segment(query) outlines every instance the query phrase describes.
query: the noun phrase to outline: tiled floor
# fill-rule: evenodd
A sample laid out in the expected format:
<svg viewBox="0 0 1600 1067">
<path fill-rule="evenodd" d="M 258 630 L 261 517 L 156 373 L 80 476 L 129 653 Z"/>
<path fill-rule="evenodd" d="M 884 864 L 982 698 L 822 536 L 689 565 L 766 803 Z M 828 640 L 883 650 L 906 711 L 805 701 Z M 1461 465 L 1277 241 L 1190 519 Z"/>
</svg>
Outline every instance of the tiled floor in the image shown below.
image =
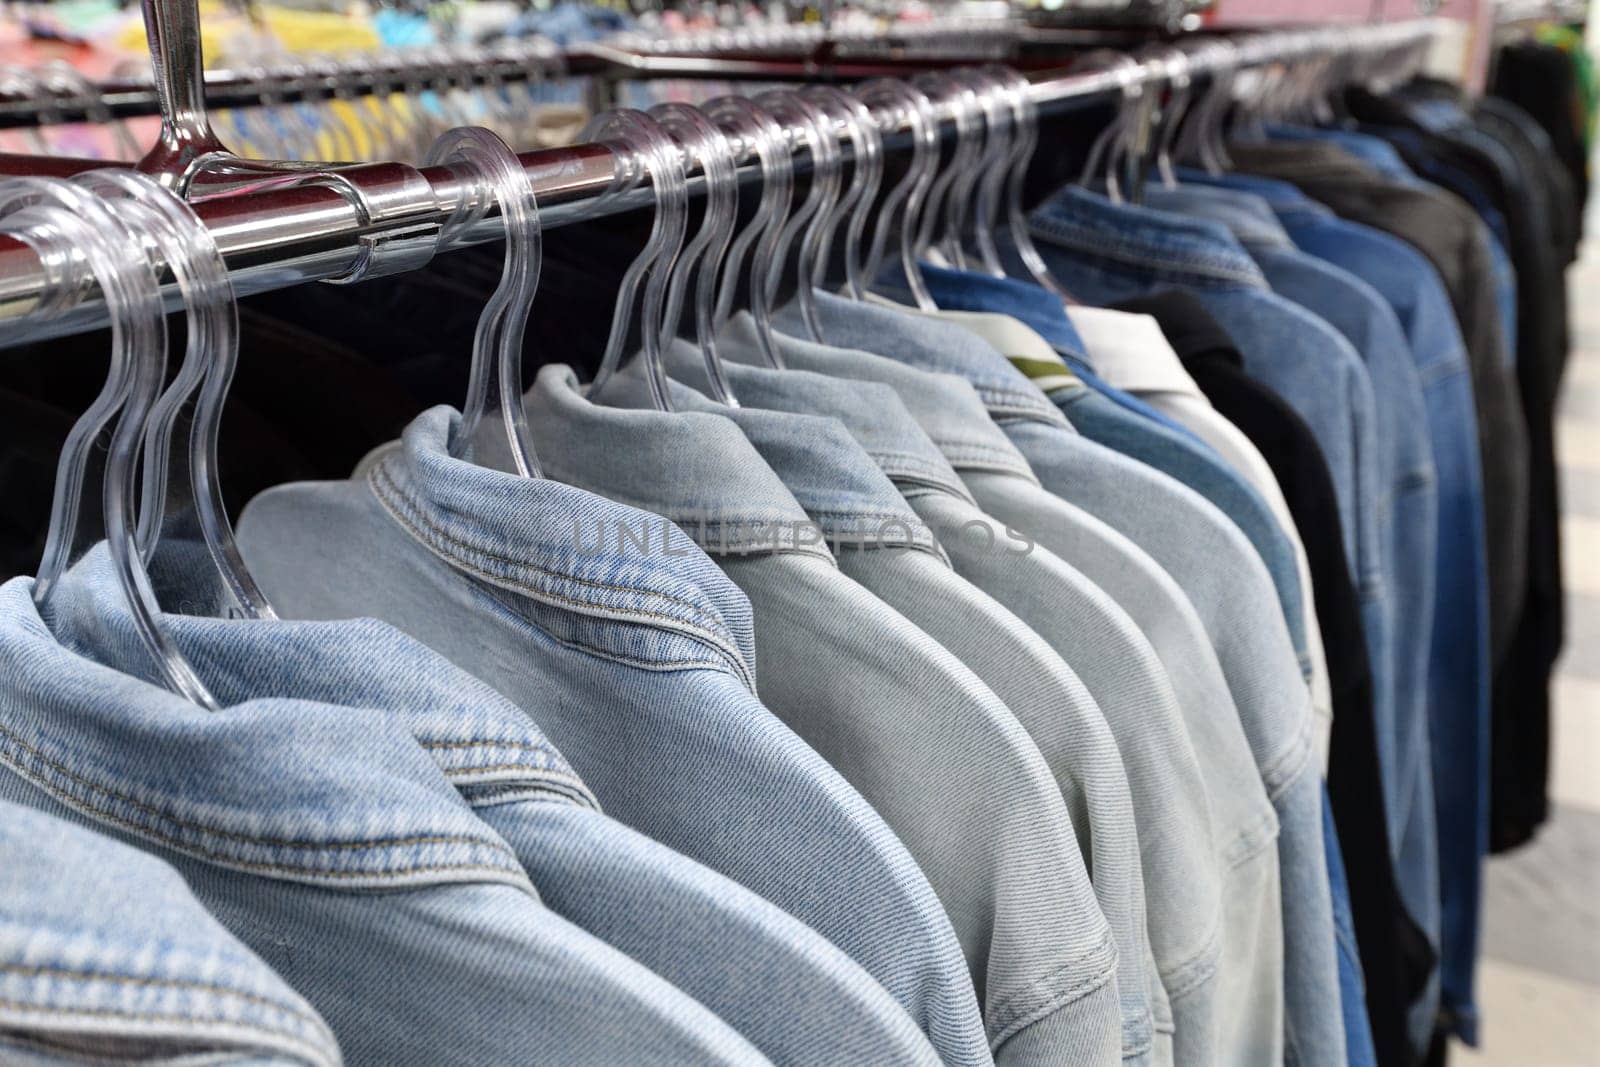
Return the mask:
<svg viewBox="0 0 1600 1067">
<path fill-rule="evenodd" d="M 1553 818 L 1530 846 L 1489 863 L 1483 959 L 1478 976 L 1484 1040 L 1480 1050 L 1454 1049 L 1450 1061 L 1458 1067 L 1600 1067 L 1600 212 L 1591 215 L 1587 253 L 1569 275 L 1576 349 L 1569 367 L 1558 438 L 1564 493 L 1563 553 L 1569 596 L 1569 636 L 1555 689 L 1551 794 L 1555 809 Z"/>
</svg>

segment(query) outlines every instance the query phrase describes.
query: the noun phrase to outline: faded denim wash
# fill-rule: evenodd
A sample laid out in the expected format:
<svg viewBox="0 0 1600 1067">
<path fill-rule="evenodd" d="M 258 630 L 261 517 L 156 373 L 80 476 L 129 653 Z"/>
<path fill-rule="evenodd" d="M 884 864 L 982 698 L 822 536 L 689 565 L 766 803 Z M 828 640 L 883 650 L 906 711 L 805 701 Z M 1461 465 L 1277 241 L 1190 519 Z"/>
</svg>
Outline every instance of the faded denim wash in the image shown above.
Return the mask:
<svg viewBox="0 0 1600 1067">
<path fill-rule="evenodd" d="M 776 1062 L 825 1064 L 873 1060 L 933 1064 L 939 1059 L 905 1011 L 861 968 L 810 928 L 741 886 L 606 816 L 582 780 L 524 713 L 481 681 L 442 661 L 432 671 L 374 674 L 356 647 L 348 655 L 324 664 L 313 679 L 297 674 L 279 678 L 263 667 L 252 675 L 256 695 L 320 700 L 345 706 L 382 708 L 403 718 L 451 707 L 494 724 L 495 748 L 522 754 L 521 766 L 484 751 L 482 781 L 473 782 L 456 772 L 457 786 L 479 816 L 511 846 L 547 907 L 641 963 L 708 1007 Z M 403 445 L 380 453 L 379 461 L 414 470 L 432 468 L 454 479 L 472 478 L 474 468 L 445 454 L 446 408 L 414 420 Z M 190 581 L 171 590 L 186 600 L 204 596 Z M 430 754 L 445 751 L 425 736 L 417 737 Z"/>
<path fill-rule="evenodd" d="M 944 903 L 967 955 L 997 1062 L 1092 1064 L 1118 1061 L 1121 1048 L 1116 946 L 1093 895 L 1065 802 L 1037 747 L 998 697 L 946 649 L 841 572 L 800 506 L 733 423 L 719 415 L 603 407 L 586 399 L 569 367 L 543 367 L 526 401 L 538 453 L 549 474 L 658 512 L 690 531 L 748 596 L 756 614 L 756 650 L 763 700 L 863 793 L 906 844 Z M 911 537 L 863 550 L 938 553 L 928 531 L 914 528 Z M 842 520 L 848 532 L 872 527 L 880 506 Z M 904 504 L 886 485 L 883 506 Z M 849 506 L 836 490 L 833 506 Z"/>
<path fill-rule="evenodd" d="M 1077 556 L 1040 549 L 1025 558 L 1062 561 L 1037 570 L 972 551 L 957 567 L 1024 617 L 1078 671 L 1101 706 L 1119 743 L 1139 814 L 1150 934 L 1177 1022 L 1178 1057 L 1214 1055 L 1218 1062 L 1275 1062 L 1282 1058 L 1282 937 L 1261 919 L 1279 907 L 1275 818 L 1224 688 L 1216 704 L 1197 685 L 1179 693 L 1167 675 L 1169 662 L 1180 670 L 1198 658 L 1215 658 L 1202 630 L 1196 636 L 1165 620 L 1181 617 L 1182 594 L 1121 597 L 1097 586 L 1064 560 Z M 849 379 L 888 383 L 990 514 L 1055 505 L 1064 510 L 1049 517 L 1080 532 L 1091 558 L 1120 573 L 1161 573 L 1157 565 L 1118 534 L 1042 490 L 1026 461 L 989 417 L 970 384 L 951 375 L 928 373 L 866 352 L 832 348 L 778 335 L 787 363 Z M 734 319 L 725 351 L 735 358 L 758 359 L 748 318 Z M 1203 810 L 1211 812 L 1213 850 L 1204 850 L 1193 819 Z M 1205 872 L 1221 880 L 1221 900 L 1214 904 L 1197 895 Z M 1125 608 L 1157 620 L 1146 636 Z M 1175 753 L 1196 753 L 1198 775 L 1185 770 L 1187 755 L 1174 764 Z M 1122 579 L 1128 589 L 1141 590 L 1138 579 Z M 934 498 L 914 498 L 913 503 L 929 508 Z"/>
<path fill-rule="evenodd" d="M 886 385 L 850 384 L 799 370 L 779 371 L 727 362 L 723 369 L 742 406 L 730 410 L 685 385 L 671 382 L 676 409 L 716 411 L 734 420 L 833 546 L 840 568 L 946 647 L 993 689 L 1017 717 L 1050 766 L 1072 817 L 1084 863 L 1093 873 L 1093 892 L 1119 946 L 1118 987 L 1123 1005 L 1123 1063 L 1173 1063 L 1172 1019 L 1151 953 L 1136 828 L 1128 783 L 1105 717 L 1079 678 L 1041 636 L 973 581 L 961 562 L 969 551 L 995 557 L 992 566 L 1022 567 L 1030 545 L 997 529 L 973 506 L 958 477 Z M 704 364 L 696 347 L 678 341 L 669 350 L 669 367 L 679 379 L 706 388 Z M 901 531 L 926 526 L 940 552 L 894 550 Z M 647 406 L 652 402 L 640 376 L 631 376 L 630 406 Z M 933 496 L 954 497 L 956 506 L 940 509 L 928 502 Z"/>
<path fill-rule="evenodd" d="M 1463 1018 L 1473 1016 L 1473 968 L 1479 936 L 1483 858 L 1487 850 L 1488 770 L 1489 585 L 1481 458 L 1470 368 L 1460 330 L 1438 272 L 1418 250 L 1389 234 L 1340 219 L 1289 184 L 1262 177 L 1230 175 L 1221 180 L 1258 193 L 1271 203 L 1298 247 L 1368 280 L 1385 298 L 1397 314 L 1422 383 L 1437 478 L 1439 512 L 1433 632 L 1428 671 L 1428 696 L 1442 913 L 1440 982 L 1445 996 Z"/>
<path fill-rule="evenodd" d="M 1028 282 L 929 266 L 923 271 L 930 293 L 941 309 L 995 312 L 1017 317 L 1047 341 L 1081 380 L 1100 383 L 1101 390 L 1066 387 L 1047 393 L 1082 435 L 1169 475 L 1209 499 L 1247 535 L 1272 576 L 1287 625 L 1305 672 L 1310 675 L 1310 661 L 1304 623 L 1307 591 L 1302 590 L 1292 546 L 1261 496 L 1197 439 L 1137 399 L 1116 391 L 1128 401 L 1119 405 L 1105 394 L 1111 388 L 1096 374 L 1092 361 L 1059 298 Z"/>
<path fill-rule="evenodd" d="M 931 370 L 956 371 L 973 383 L 990 414 L 1025 457 L 1044 487 L 1105 521 L 1138 544 L 1179 582 L 1205 623 L 1269 797 L 1277 811 L 1285 958 L 1286 1054 L 1293 1063 L 1343 1063 L 1343 1027 L 1337 1011 L 1337 973 L 1309 695 L 1268 573 L 1239 530 L 1210 504 L 1164 475 L 1083 439 L 1040 391 L 991 347 L 958 326 L 818 292 L 817 303 L 825 339 Z M 798 318 L 792 305 L 779 314 L 786 324 Z M 1191 501 L 1188 509 L 1169 502 L 1173 496 Z"/>
<path fill-rule="evenodd" d="M 327 659 L 356 655 L 376 671 L 428 671 L 438 660 L 382 623 L 262 623 L 166 615 L 165 627 L 225 709 L 214 713 L 158 687 L 102 545 L 69 572 L 40 615 L 30 597 L 32 578 L 0 586 L 0 674 L 10 682 L 0 697 L 0 797 L 52 814 L 74 817 L 173 865 L 207 909 L 309 1002 L 331 1026 L 350 1064 L 477 1064 L 554 1057 L 564 1062 L 610 1064 L 654 1057 L 678 1062 L 767 1063 L 754 1047 L 685 993 L 543 906 L 510 847 L 476 817 L 458 787 L 479 778 L 485 755 L 519 767 L 529 783 L 541 781 L 539 755 L 496 748 L 494 724 L 451 707 L 409 716 L 293 698 L 244 698 L 262 673 L 318 675 Z M 416 736 L 439 748 L 431 757 Z"/>
<path fill-rule="evenodd" d="M 350 482 L 282 486 L 253 500 L 239 524 L 240 546 L 269 595 L 290 614 L 331 617 L 370 613 L 405 628 L 514 701 L 557 746 L 612 817 L 744 885 L 815 929 L 872 974 L 915 1021 L 946 1062 L 986 1063 L 987 1043 L 960 947 L 932 889 L 900 842 L 853 788 L 753 697 L 754 653 L 749 603 L 680 530 L 659 518 L 550 480 L 526 479 L 446 458 L 460 416 L 440 407 L 414 420 L 403 443 Z"/>
<path fill-rule="evenodd" d="M 342 1061 L 333 1033 L 309 1004 L 206 912 L 174 869 L 154 857 L 77 824 L 13 803 L 0 801 L 0 1060 L 17 1067 L 80 1064 L 87 1053 L 128 1062 L 206 1055 L 206 1063 L 271 1067 L 337 1067 Z"/>
</svg>

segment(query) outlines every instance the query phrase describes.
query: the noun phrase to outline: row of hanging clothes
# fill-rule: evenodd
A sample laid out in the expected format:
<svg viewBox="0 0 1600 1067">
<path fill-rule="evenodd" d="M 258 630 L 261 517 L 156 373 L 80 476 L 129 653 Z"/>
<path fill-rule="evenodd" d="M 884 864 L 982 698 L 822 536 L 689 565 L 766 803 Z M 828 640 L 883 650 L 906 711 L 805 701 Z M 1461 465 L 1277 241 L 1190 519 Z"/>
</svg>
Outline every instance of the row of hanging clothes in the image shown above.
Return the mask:
<svg viewBox="0 0 1600 1067">
<path fill-rule="evenodd" d="M 1502 728 L 1526 746 L 1561 635 L 1549 421 L 1565 347 L 1562 272 L 1577 242 L 1577 184 L 1526 107 L 1416 76 L 1430 32 L 1407 24 L 1187 43 L 1033 79 L 993 66 L 744 92 L 595 114 L 575 138 L 609 162 L 603 197 L 628 209 L 550 228 L 577 166 L 538 171 L 483 128 L 446 131 L 424 160 L 460 197 L 417 268 L 351 285 L 290 286 L 292 263 L 239 297 L 228 206 L 308 175 L 347 190 L 355 173 L 187 154 L 173 136 L 158 167 L 0 180 L 0 254 L 27 253 L 39 284 L 0 329 L 0 481 L 7 580 L 0 591 L 0 1048 L 6 1063 L 574 1063 L 1411 1065 L 1476 1034 L 1473 980 L 1483 860 L 1494 830 L 1531 827 L 1522 791 L 1500 817 Z M 109 328 L 57 337 L 51 324 L 91 297 Z M 454 247 L 488 221 L 504 245 Z M 242 191 L 205 186 L 206 169 L 244 179 Z"/>
</svg>

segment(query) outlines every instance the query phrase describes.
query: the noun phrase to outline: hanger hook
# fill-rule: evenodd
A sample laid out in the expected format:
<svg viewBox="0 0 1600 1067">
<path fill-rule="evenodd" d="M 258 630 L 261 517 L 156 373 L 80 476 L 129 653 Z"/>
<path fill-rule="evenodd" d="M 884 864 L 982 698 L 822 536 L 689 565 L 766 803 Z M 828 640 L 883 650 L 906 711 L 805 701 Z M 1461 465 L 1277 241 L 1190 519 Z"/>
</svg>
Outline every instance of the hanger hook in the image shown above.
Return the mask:
<svg viewBox="0 0 1600 1067">
<path fill-rule="evenodd" d="M 485 414 L 497 408 L 516 468 L 525 478 L 542 476 L 526 420 L 521 374 L 524 335 L 537 289 L 542 258 L 542 240 L 533 186 L 515 153 L 498 136 L 481 127 L 461 127 L 446 132 L 435 141 L 428 154 L 427 165 L 466 169 L 481 182 L 480 193 L 498 203 L 506 234 L 506 252 L 501 280 L 477 323 L 467 397 L 458 434 L 449 446 L 454 458 L 466 458 Z M 440 235 L 439 248 L 446 248 L 469 220 L 457 215 Z M 476 194 L 463 214 L 478 217 L 489 208 Z"/>
<path fill-rule="evenodd" d="M 629 267 L 622 280 L 607 347 L 588 393 L 598 396 L 609 378 L 619 368 L 640 276 L 650 272 L 644 288 L 641 334 L 652 396 L 659 410 L 672 410 L 660 344 L 666 282 L 683 241 L 687 211 L 687 184 L 680 152 L 657 123 L 642 111 L 618 109 L 596 115 L 584 128 L 578 139 L 606 143 L 617 159 L 618 180 L 631 184 L 648 177 L 656 203 L 651 232 L 644 249 Z"/>
<path fill-rule="evenodd" d="M 868 108 L 857 98 L 835 86 L 818 84 L 806 87 L 800 91 L 832 117 L 836 116 L 844 123 L 852 144 L 853 162 L 851 186 L 837 206 L 836 215 L 848 215 L 844 256 L 847 289 L 855 300 L 862 300 L 868 282 L 863 276 L 861 241 L 868 213 L 881 185 L 883 170 L 883 150 L 881 134 Z M 820 288 L 825 263 L 830 254 L 832 231 L 838 225 L 835 220 L 828 227 L 812 283 Z"/>
<path fill-rule="evenodd" d="M 912 132 L 912 160 L 906 175 L 891 189 L 880 209 L 864 273 L 869 285 L 876 279 L 881 268 L 895 212 L 904 202 L 904 220 L 900 232 L 901 264 L 918 307 L 926 311 L 937 310 L 916 259 L 914 227 L 938 162 L 938 131 L 931 103 L 925 95 L 906 82 L 884 78 L 871 80 L 858 88 L 855 94 L 868 106 L 885 108 L 889 112 L 888 121 L 895 127 L 903 120 Z"/>
<path fill-rule="evenodd" d="M 714 397 L 726 405 L 738 407 L 716 351 L 714 305 L 718 267 L 732 238 L 738 215 L 738 177 L 732 149 L 724 133 L 701 111 L 679 101 L 655 105 L 650 112 L 668 135 L 700 161 L 706 184 L 706 209 L 702 224 L 681 253 L 670 282 L 662 338 L 664 346 L 677 336 L 687 280 L 691 273 L 695 275 L 695 331 Z"/>
</svg>

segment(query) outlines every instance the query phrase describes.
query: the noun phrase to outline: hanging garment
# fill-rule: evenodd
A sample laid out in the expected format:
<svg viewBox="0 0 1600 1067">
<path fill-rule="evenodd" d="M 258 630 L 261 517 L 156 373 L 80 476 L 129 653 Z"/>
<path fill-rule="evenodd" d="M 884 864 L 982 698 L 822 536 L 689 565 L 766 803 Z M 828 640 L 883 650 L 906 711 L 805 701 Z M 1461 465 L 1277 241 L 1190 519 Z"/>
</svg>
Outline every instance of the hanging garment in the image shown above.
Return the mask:
<svg viewBox="0 0 1600 1067">
<path fill-rule="evenodd" d="M 1435 957 L 1424 934 L 1408 916 L 1398 894 L 1383 791 L 1371 788 L 1380 777 L 1371 677 L 1361 622 L 1359 596 L 1351 579 L 1338 519 L 1337 497 L 1314 435 L 1286 401 L 1248 376 L 1235 345 L 1193 295 L 1173 289 L 1119 303 L 1121 310 L 1154 316 L 1187 371 L 1219 413 L 1248 436 L 1271 467 L 1297 525 L 1304 533 L 1318 609 L 1326 638 L 1334 707 L 1327 780 L 1341 840 L 1365 843 L 1345 854 L 1354 923 L 1364 977 L 1366 1007 L 1379 1063 L 1387 1067 L 1405 1067 L 1415 1060 L 1406 1018 L 1433 971 Z M 1480 610 L 1476 623 L 1486 652 L 1486 624 Z M 1464 429 L 1475 448 L 1476 435 L 1469 424 Z"/>
<path fill-rule="evenodd" d="M 1436 269 L 1449 294 L 1471 367 L 1484 481 L 1491 610 L 1491 663 L 1503 660 L 1521 615 L 1526 592 L 1529 464 L 1527 420 L 1520 410 L 1519 391 L 1497 314 L 1486 232 L 1466 204 L 1438 191 L 1410 188 L 1386 181 L 1330 145 L 1312 144 L 1239 145 L 1232 153 L 1242 169 L 1289 181 L 1346 219 L 1390 233 L 1421 251 Z"/>
<path fill-rule="evenodd" d="M 961 950 L 932 890 L 898 840 L 854 790 L 757 701 L 749 603 L 679 529 L 657 517 L 548 480 L 522 478 L 450 458 L 448 446 L 460 416 L 438 407 L 413 422 L 400 449 L 386 451 L 362 476 L 347 482 L 281 487 L 255 500 L 239 522 L 240 548 L 269 596 L 288 615 L 307 617 L 375 616 L 411 632 L 518 704 L 572 764 L 612 817 L 740 883 L 816 929 L 869 972 L 914 1019 L 946 1062 L 985 1063 L 987 1044 Z M 830 1011 L 794 1023 L 832 1026 Z"/>
<path fill-rule="evenodd" d="M 1245 532 L 1254 531 L 1251 542 L 1269 563 L 1293 640 L 1310 682 L 1314 711 L 1324 723 L 1330 714 L 1327 671 L 1300 553 L 1264 500 L 1212 454 L 1204 454 L 1169 435 L 1156 434 L 1142 418 L 1132 422 L 1099 404 L 1098 418 L 1090 403 L 1099 399 L 1076 383 L 1097 377 L 1078 326 L 1079 320 L 1105 344 L 1114 327 L 1104 317 L 1116 315 L 1095 309 L 1072 308 L 1070 322 L 1057 298 L 1034 285 L 930 267 L 925 278 L 941 308 L 988 307 L 991 311 L 940 310 L 936 317 L 953 322 L 987 340 L 1052 399 L 1080 432 L 1122 453 L 1146 461 L 1209 498 Z M 1156 410 L 1130 392 L 1128 397 L 1146 410 Z"/>
<path fill-rule="evenodd" d="M 1308 692 L 1264 566 L 1235 527 L 1198 496 L 1144 466 L 1084 441 L 1049 400 L 990 346 L 959 327 L 903 312 L 817 293 L 825 341 L 869 351 L 930 370 L 956 370 L 975 384 L 990 414 L 1026 458 L 1043 485 L 1126 534 L 1182 583 L 1206 624 L 1280 825 L 1278 849 L 1284 913 L 1286 1036 L 1288 1054 L 1317 1057 L 1330 1048 L 1342 1054 L 1342 1029 L 1337 1014 L 1337 971 L 1316 787 L 1317 775 Z M 1164 506 L 1174 494 L 1205 516 L 1196 524 L 1175 522 L 1179 509 Z M 1152 479 L 1156 487 L 1145 497 L 1136 488 Z M 1202 543 L 1203 533 L 1215 531 L 1220 542 Z M 779 318 L 794 322 L 795 309 L 786 307 Z M 1233 612 L 1243 612 L 1236 621 L 1220 622 Z"/>
<path fill-rule="evenodd" d="M 1122 1003 L 1123 1063 L 1172 1062 L 1172 1020 L 1153 963 L 1146 929 L 1144 894 L 1125 776 L 1118 792 L 1100 803 L 1116 802 L 1124 821 L 1114 831 L 1110 819 L 1099 819 L 1103 834 L 1115 833 L 1102 854 L 1093 848 L 1077 766 L 1096 752 L 1120 771 L 1113 741 L 1100 710 L 1067 665 L 1025 623 L 950 566 L 949 546 L 974 532 L 913 511 L 871 457 L 838 419 L 752 407 L 749 391 L 738 388 L 763 371 L 735 365 L 728 370 L 742 405 L 731 409 L 676 381 L 668 383 L 675 410 L 719 413 L 733 421 L 805 511 L 843 571 L 945 647 L 990 686 L 1023 725 L 1052 770 L 1073 821 L 1086 870 L 1099 871 L 1102 858 L 1110 867 L 1093 884 L 1096 898 L 1118 944 L 1118 991 Z M 641 374 L 623 374 L 606 398 L 629 407 L 652 407 L 651 390 Z M 705 368 L 698 349 L 679 341 L 669 356 L 675 374 Z M 1009 558 L 1029 551 L 1021 541 L 994 548 Z M 1068 702 L 1089 726 L 1079 726 L 1062 715 Z M 938 478 L 937 464 L 928 461 L 918 466 Z M 1162 1048 L 1157 1049 L 1155 1026 L 1163 1026 Z"/>
<path fill-rule="evenodd" d="M 385 625 L 244 622 L 166 615 L 165 629 L 227 709 L 220 716 L 156 686 L 103 544 L 67 573 L 41 613 L 33 607 L 30 578 L 0 586 L 0 663 L 9 685 L 0 696 L 6 771 L 0 778 L 2 798 L 50 813 L 83 819 L 171 864 L 215 917 L 313 1005 L 330 1026 L 349 1062 L 468 1064 L 554 1055 L 568 1062 L 613 1063 L 651 1054 L 721 1063 L 768 1063 L 750 1044 L 686 994 L 544 907 L 508 845 L 475 816 L 452 779 L 414 739 L 425 735 L 461 776 L 494 735 L 460 709 L 433 708 L 421 717 L 292 698 L 245 698 L 262 674 L 298 677 L 304 690 L 318 686 L 327 661 L 346 657 L 426 673 L 439 660 Z M 501 758 L 539 771 L 538 755 L 506 751 Z M 495 1027 L 486 1016 L 509 1011 L 527 1025 Z M 573 989 L 583 990 L 582 1011 L 573 1010 Z M 373 1022 L 404 1018 L 404 1027 Z"/>
<path fill-rule="evenodd" d="M 0 1058 L 19 1067 L 44 1067 L 84 1062 L 84 1057 L 185 1059 L 204 1056 L 207 1063 L 293 1067 L 335 1067 L 343 1061 L 333 1034 L 311 1006 L 206 912 L 174 869 L 155 858 L 71 821 L 6 801 L 0 807 Z"/>
<path fill-rule="evenodd" d="M 794 369 L 807 364 L 838 377 L 792 369 L 781 372 L 731 361 L 761 359 L 749 316 L 736 316 L 718 344 L 741 404 L 832 414 L 865 447 L 930 529 L 946 532 L 940 541 L 958 573 L 1014 611 L 1027 612 L 1029 626 L 1047 642 L 1055 658 L 1082 665 L 1081 676 L 1119 748 L 1102 757 L 1121 765 L 1077 772 L 1090 782 L 1110 772 L 1128 782 L 1142 860 L 1149 935 L 1164 995 L 1170 998 L 1177 1062 L 1228 1061 L 1236 1047 L 1223 1041 L 1222 1004 L 1250 1002 L 1267 1011 L 1277 986 L 1277 973 L 1243 955 L 1225 965 L 1221 931 L 1219 876 L 1210 842 L 1217 813 L 1208 800 L 1202 771 L 1160 667 L 1150 663 L 1147 643 L 1122 609 L 1062 559 L 977 509 L 965 481 L 981 471 L 1039 490 L 1026 464 L 988 419 L 969 386 L 957 379 L 931 375 L 864 353 L 829 349 L 780 334 L 774 337 Z M 992 684 L 1032 733 L 1036 719 L 1022 717 L 1030 708 L 1046 714 L 1039 697 L 1051 691 L 1051 680 L 1034 669 Z M 1052 766 L 1093 758 L 1079 744 L 1061 750 L 1059 727 L 1035 738 Z M 1252 854 L 1229 856 L 1238 866 L 1265 850 L 1267 870 L 1276 870 L 1270 835 Z M 1102 869 L 1097 850 L 1086 852 L 1098 894 Z M 900 400 L 909 393 L 927 418 L 915 420 Z M 1267 805 L 1247 763 L 1244 782 Z M 1224 813 L 1233 811 L 1232 797 L 1250 798 L 1246 787 L 1229 796 Z M 684 359 L 674 365 L 688 377 L 696 366 Z M 1252 976 L 1265 976 L 1264 988 L 1247 988 Z M 1223 987 L 1219 974 L 1225 971 L 1240 985 Z M 1272 1058 L 1271 1046 L 1250 1051 Z M 1131 553 L 1120 565 L 1140 566 Z M 1116 879 L 1115 851 L 1108 875 Z"/>
<path fill-rule="evenodd" d="M 996 1059 L 999 1063 L 1117 1062 L 1122 1045 L 1114 942 L 1093 895 L 1064 802 L 1043 758 L 1009 709 L 960 660 L 840 571 L 799 505 L 732 423 L 718 416 L 604 408 L 584 398 L 569 367 L 543 367 L 526 401 L 536 449 L 550 475 L 650 509 L 687 529 L 749 597 L 756 614 L 756 651 L 763 701 L 859 789 L 905 843 L 943 902 L 967 955 Z M 933 552 L 931 538 L 873 526 L 874 506 L 857 515 L 840 496 L 840 528 L 873 535 L 867 549 Z"/>
<path fill-rule="evenodd" d="M 830 1064 L 853 1059 L 935 1064 L 939 1059 L 911 1019 L 871 977 L 813 930 L 737 884 L 606 816 L 587 786 L 526 715 L 483 683 L 456 668 L 439 665 L 430 671 L 375 672 L 354 646 L 350 655 L 323 664 L 312 690 L 298 676 L 278 680 L 259 670 L 252 677 L 260 695 L 316 699 L 358 708 L 382 708 L 402 717 L 447 713 L 478 720 L 484 740 L 472 746 L 434 741 L 425 732 L 416 736 L 484 822 L 510 846 L 547 908 L 652 970 L 709 1008 L 775 1062 Z M 190 566 L 178 580 L 156 578 L 174 602 L 199 603 L 203 597 Z M 819 1012 L 796 1012 L 796 1004 L 817 1004 Z"/>
</svg>

